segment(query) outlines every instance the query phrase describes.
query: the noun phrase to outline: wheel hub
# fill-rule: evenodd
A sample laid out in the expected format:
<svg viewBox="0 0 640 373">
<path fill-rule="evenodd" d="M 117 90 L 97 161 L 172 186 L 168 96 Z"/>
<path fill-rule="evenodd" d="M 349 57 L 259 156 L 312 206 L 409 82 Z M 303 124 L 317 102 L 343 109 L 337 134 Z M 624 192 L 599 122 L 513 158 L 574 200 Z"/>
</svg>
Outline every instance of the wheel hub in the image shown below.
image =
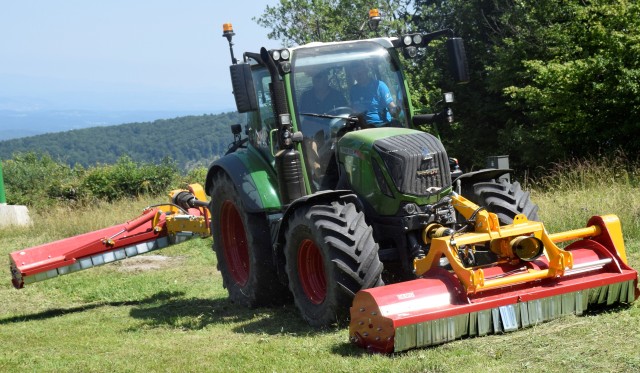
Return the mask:
<svg viewBox="0 0 640 373">
<path fill-rule="evenodd" d="M 322 303 L 326 297 L 327 291 L 327 286 L 322 254 L 316 245 L 312 240 L 306 239 L 300 243 L 298 254 L 298 269 L 300 280 L 303 290 L 310 302 L 317 305 Z"/>
<path fill-rule="evenodd" d="M 227 268 L 233 279 L 238 285 L 243 286 L 247 283 L 250 269 L 248 247 L 247 240 L 242 220 L 234 204 L 230 201 L 225 201 L 222 206 L 221 218 L 221 225 L 224 256 L 227 264 Z"/>
</svg>

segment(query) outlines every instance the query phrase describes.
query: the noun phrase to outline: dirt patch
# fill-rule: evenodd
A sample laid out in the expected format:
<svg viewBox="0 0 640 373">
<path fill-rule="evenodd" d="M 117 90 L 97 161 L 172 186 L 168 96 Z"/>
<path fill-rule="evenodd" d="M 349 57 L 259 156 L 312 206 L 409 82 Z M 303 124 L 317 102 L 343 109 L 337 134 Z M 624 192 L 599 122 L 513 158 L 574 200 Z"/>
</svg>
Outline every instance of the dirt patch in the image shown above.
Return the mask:
<svg viewBox="0 0 640 373">
<path fill-rule="evenodd" d="M 136 256 L 116 263 L 120 272 L 139 272 L 164 268 L 177 265 L 184 259 L 181 257 L 171 257 L 160 255 L 144 255 L 140 256 Z"/>
</svg>

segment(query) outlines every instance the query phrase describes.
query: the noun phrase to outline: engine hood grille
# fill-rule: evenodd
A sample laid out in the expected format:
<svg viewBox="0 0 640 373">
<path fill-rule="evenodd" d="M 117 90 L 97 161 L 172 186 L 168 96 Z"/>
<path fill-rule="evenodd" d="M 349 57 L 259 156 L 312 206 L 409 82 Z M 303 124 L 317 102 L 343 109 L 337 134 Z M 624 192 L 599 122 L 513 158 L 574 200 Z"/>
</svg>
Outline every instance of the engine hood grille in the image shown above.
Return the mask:
<svg viewBox="0 0 640 373">
<path fill-rule="evenodd" d="M 414 132 L 414 133 L 388 137 L 383 139 L 376 140 L 373 145 L 375 149 L 381 157 L 397 189 L 404 194 L 423 196 L 434 194 L 451 185 L 451 178 L 448 157 L 442 144 L 435 136 L 422 132 Z"/>
</svg>

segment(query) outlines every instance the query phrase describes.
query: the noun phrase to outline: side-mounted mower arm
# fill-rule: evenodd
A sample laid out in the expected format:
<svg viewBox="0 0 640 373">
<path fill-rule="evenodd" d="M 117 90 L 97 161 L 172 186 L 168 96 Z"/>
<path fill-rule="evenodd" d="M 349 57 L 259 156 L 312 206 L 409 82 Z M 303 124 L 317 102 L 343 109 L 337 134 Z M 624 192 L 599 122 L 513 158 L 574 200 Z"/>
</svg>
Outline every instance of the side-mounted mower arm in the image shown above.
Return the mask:
<svg viewBox="0 0 640 373">
<path fill-rule="evenodd" d="M 29 284 L 131 257 L 184 241 L 195 236 L 205 237 L 209 236 L 209 216 L 205 194 L 201 186 L 193 183 L 187 190 L 175 190 L 170 193 L 171 203 L 147 207 L 140 216 L 127 222 L 99 230 L 14 252 L 10 254 L 10 265 L 13 286 L 19 289 Z"/>
</svg>

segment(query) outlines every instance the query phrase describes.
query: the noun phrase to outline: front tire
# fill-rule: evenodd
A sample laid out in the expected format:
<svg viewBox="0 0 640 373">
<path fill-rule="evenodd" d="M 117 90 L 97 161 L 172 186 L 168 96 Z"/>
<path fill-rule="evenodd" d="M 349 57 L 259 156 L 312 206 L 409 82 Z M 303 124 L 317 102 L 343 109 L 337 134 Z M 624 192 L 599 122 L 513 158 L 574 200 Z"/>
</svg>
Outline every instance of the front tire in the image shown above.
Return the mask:
<svg viewBox="0 0 640 373">
<path fill-rule="evenodd" d="M 360 290 L 382 285 L 381 274 L 383 266 L 378 257 L 378 245 L 373 239 L 371 227 L 365 222 L 363 213 L 358 211 L 352 203 L 334 202 L 328 205 L 318 205 L 299 208 L 290 219 L 286 231 L 286 244 L 284 249 L 289 286 L 296 305 L 304 319 L 311 325 L 317 327 L 326 327 L 337 321 L 342 321 L 348 313 L 355 293 Z"/>
<path fill-rule="evenodd" d="M 219 269 L 223 279 L 223 285 L 228 291 L 230 299 L 235 303 L 250 307 L 279 303 L 285 298 L 288 293 L 286 287 L 281 284 L 278 279 L 272 257 L 271 242 L 267 220 L 264 214 L 249 213 L 245 209 L 241 197 L 229 176 L 223 172 L 219 172 L 213 175 L 211 192 L 211 230 L 213 238 L 213 248 L 216 254 Z"/>
<path fill-rule="evenodd" d="M 492 180 L 491 181 L 479 182 L 474 184 L 472 194 L 467 198 L 478 205 L 483 206 L 490 212 L 497 214 L 499 220 L 502 225 L 513 223 L 514 217 L 519 214 L 523 214 L 530 220 L 539 221 L 538 213 L 538 206 L 531 201 L 529 192 L 523 191 L 518 182 L 511 183 L 505 180 L 496 181 Z"/>
</svg>

